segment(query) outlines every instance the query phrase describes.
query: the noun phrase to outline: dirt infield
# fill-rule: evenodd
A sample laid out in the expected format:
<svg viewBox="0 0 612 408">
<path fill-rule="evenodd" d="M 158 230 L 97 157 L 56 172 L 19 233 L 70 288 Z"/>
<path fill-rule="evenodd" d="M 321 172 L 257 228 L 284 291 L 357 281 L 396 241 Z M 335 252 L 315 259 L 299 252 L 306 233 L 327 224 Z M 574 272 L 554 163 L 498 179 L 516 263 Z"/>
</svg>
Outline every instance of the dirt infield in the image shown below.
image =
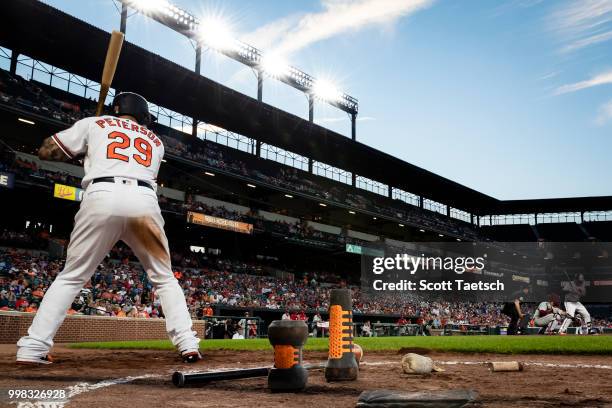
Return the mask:
<svg viewBox="0 0 612 408">
<path fill-rule="evenodd" d="M 269 365 L 272 359 L 271 352 L 235 352 L 223 351 L 207 352 L 204 361 L 194 365 L 182 364 L 176 353 L 165 351 L 132 351 L 78 350 L 56 347 L 54 356 L 59 363 L 44 367 L 15 366 L 14 361 L 15 346 L 0 345 L 0 403 L 4 406 L 19 406 L 8 402 L 7 389 L 66 389 L 69 397 L 66 407 L 234 407 L 238 406 L 285 407 L 292 406 L 353 407 L 361 391 L 373 389 L 388 389 L 412 391 L 467 388 L 477 390 L 480 395 L 472 407 L 549 407 L 553 406 L 612 407 L 612 357 L 588 356 L 502 356 L 474 354 L 431 353 L 430 357 L 442 362 L 446 372 L 427 375 L 410 376 L 402 374 L 399 362 L 401 356 L 397 353 L 366 353 L 358 382 L 326 384 L 322 370 L 311 370 L 309 384 L 305 392 L 294 394 L 272 394 L 266 388 L 265 378 L 248 379 L 214 383 L 202 387 L 176 388 L 170 382 L 170 374 L 177 369 L 185 371 L 262 366 Z M 523 372 L 491 373 L 482 361 L 520 360 L 528 364 Z M 325 353 L 306 353 L 308 362 L 325 361 Z"/>
</svg>

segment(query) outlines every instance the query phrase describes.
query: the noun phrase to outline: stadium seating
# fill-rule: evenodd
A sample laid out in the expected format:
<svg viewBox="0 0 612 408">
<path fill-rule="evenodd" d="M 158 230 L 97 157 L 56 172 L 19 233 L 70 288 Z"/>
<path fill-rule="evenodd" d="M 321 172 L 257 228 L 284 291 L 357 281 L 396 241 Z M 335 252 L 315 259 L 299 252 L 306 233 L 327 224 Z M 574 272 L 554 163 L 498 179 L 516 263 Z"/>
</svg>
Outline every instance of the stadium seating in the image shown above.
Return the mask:
<svg viewBox="0 0 612 408">
<path fill-rule="evenodd" d="M 338 275 L 325 271 L 302 270 L 291 279 L 261 274 L 265 263 L 258 264 L 220 258 L 198 259 L 188 254 L 172 253 L 175 272 L 187 296 L 192 314 L 200 318 L 207 305 L 268 310 L 299 310 L 311 313 L 328 310 L 329 288 L 348 285 L 354 291 L 354 313 L 380 316 L 401 315 L 421 322 L 428 321 L 438 327 L 448 324 L 493 326 L 505 324 L 506 320 L 495 303 L 430 302 L 408 296 L 385 295 L 372 299 L 361 293 L 355 282 L 344 282 Z M 479 227 L 434 212 L 316 175 L 207 140 L 187 139 L 184 133 L 156 123 L 153 128 L 163 140 L 169 158 L 187 162 L 194 169 L 212 169 L 274 187 L 288 189 L 317 201 L 324 200 L 393 219 L 399 222 L 467 240 L 534 241 L 538 239 L 583 241 L 591 234 L 600 239 L 610 239 L 610 225 L 604 222 L 577 224 L 539 224 L 535 229 L 528 225 L 506 225 Z M 91 279 L 91 285 L 76 299 L 72 312 L 120 316 L 159 317 L 163 315 L 150 284 L 141 268 L 135 264 L 133 255 L 118 246 Z M 47 117 L 63 126 L 92 114 L 95 102 L 34 81 L 28 81 L 0 70 L 0 104 Z M 31 311 L 61 267 L 61 263 L 33 253 L 3 249 L 0 253 L 0 308 Z M 186 211 L 195 211 L 227 219 L 252 223 L 257 231 L 320 242 L 342 247 L 347 243 L 360 243 L 358 239 L 349 237 L 345 229 L 337 235 L 316 229 L 302 219 L 290 222 L 265 218 L 255 207 L 243 212 L 232 210 L 229 204 L 212 205 L 198 200 L 195 194 L 186 194 L 183 201 L 161 195 L 160 204 L 164 211 L 184 215 Z M 51 187 L 56 183 L 78 186 L 81 178 L 70 171 L 43 169 L 35 161 L 22 157 L 10 157 L 2 152 L 0 170 L 15 173 L 19 181 Z M 44 249 L 48 236 L 4 230 L 0 237 L 0 244 L 10 248 Z M 170 179 L 166 183 L 176 188 L 185 188 L 184 183 Z"/>
<path fill-rule="evenodd" d="M 206 140 L 192 140 L 188 143 L 180 140 L 185 138 L 185 134 L 176 130 L 156 123 L 152 128 L 164 141 L 168 154 L 193 161 L 195 166 L 204 164 L 214 168 L 278 187 L 290 188 L 296 192 L 309 195 L 314 199 L 326 199 L 343 205 L 347 204 L 357 210 L 364 210 L 385 216 L 394 218 L 403 223 L 429 229 L 467 240 L 473 240 L 480 237 L 475 227 L 465 222 L 379 195 L 319 176 L 312 175 L 304 171 L 261 158 Z M 64 123 L 69 124 L 93 113 L 94 102 L 35 81 L 28 81 L 0 69 L 0 102 L 45 116 Z"/>
<path fill-rule="evenodd" d="M 261 276 L 261 265 L 251 264 L 220 258 L 203 258 L 196 260 L 190 256 L 174 254 L 173 259 L 175 274 L 186 293 L 192 314 L 200 318 L 206 305 L 230 307 L 315 312 L 327 312 L 328 306 L 330 288 L 346 285 L 339 276 L 318 272 L 307 272 L 293 279 L 283 279 L 271 276 Z M 159 317 L 163 314 L 151 284 L 140 266 L 129 259 L 133 256 L 127 247 L 117 247 L 93 275 L 91 281 L 76 299 L 71 313 L 78 312 L 88 314 L 146 317 Z M 493 304 L 449 303 L 428 303 L 416 298 L 412 300 L 403 296 L 380 296 L 375 299 L 363 297 L 358 287 L 352 286 L 355 314 L 403 315 L 413 319 L 439 320 L 445 324 L 473 324 L 492 325 L 501 324 L 506 320 L 500 314 L 498 305 Z M 25 311 L 36 306 L 56 274 L 60 271 L 62 262 L 50 261 L 44 256 L 36 256 L 25 251 L 0 251 L 0 309 Z"/>
<path fill-rule="evenodd" d="M 245 263 L 221 258 L 204 258 L 197 260 L 190 256 L 174 254 L 173 259 L 175 275 L 185 291 L 192 316 L 200 319 L 209 306 L 252 310 L 303 311 L 310 314 L 327 312 L 330 288 L 347 285 L 337 275 L 307 271 L 302 276 L 291 279 L 284 279 L 263 275 L 261 265 Z M 163 317 L 163 312 L 151 284 L 138 264 L 128 260 L 133 256 L 127 247 L 117 247 L 111 252 L 111 256 L 97 270 L 84 290 L 77 296 L 69 313 L 76 313 L 108 316 L 154 318 Z M 501 305 L 493 303 L 439 301 L 428 301 L 409 295 L 386 295 L 373 298 L 364 297 L 357 286 L 351 286 L 354 300 L 353 307 L 356 315 L 367 315 L 371 318 L 377 315 L 400 315 L 417 324 L 428 322 L 434 327 L 443 327 L 447 325 L 464 325 L 492 327 L 506 324 L 506 317 L 501 314 Z M 61 269 L 63 262 L 51 261 L 43 256 L 37 256 L 25 251 L 0 250 L 0 310 L 34 311 L 52 280 Z M 611 322 L 597 320 L 597 326 L 610 326 Z"/>
</svg>

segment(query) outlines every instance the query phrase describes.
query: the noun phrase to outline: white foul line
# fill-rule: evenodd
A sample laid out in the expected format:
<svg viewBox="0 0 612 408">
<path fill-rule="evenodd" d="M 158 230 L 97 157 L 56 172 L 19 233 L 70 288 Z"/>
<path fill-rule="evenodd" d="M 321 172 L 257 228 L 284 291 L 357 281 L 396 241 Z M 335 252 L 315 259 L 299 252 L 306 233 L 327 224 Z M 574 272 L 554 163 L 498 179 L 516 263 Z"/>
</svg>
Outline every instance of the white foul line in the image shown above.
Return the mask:
<svg viewBox="0 0 612 408">
<path fill-rule="evenodd" d="M 529 366 L 533 366 L 555 368 L 573 368 L 596 369 L 612 370 L 612 365 L 592 364 L 576 364 L 554 363 L 530 362 L 524 362 L 524 365 Z M 489 361 L 436 361 L 434 362 L 443 365 L 484 365 L 489 363 Z M 399 364 L 401 363 L 398 361 L 380 361 L 376 362 L 364 362 L 360 365 L 373 366 Z"/>
</svg>

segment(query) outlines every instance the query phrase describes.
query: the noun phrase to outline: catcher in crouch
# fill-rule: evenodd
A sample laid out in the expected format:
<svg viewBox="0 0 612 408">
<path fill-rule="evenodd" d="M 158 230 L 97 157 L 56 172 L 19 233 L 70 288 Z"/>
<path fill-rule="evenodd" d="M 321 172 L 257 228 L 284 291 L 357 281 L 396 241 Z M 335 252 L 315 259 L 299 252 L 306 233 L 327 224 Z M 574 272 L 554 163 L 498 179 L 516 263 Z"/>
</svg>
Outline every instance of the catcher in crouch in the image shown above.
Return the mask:
<svg viewBox="0 0 612 408">
<path fill-rule="evenodd" d="M 548 300 L 548 301 L 541 302 L 538 306 L 533 316 L 534 323 L 536 327 L 545 328 L 544 334 L 551 334 L 560 329 L 562 322 L 567 314 L 560 307 L 560 297 L 556 294 L 550 294 Z"/>
</svg>

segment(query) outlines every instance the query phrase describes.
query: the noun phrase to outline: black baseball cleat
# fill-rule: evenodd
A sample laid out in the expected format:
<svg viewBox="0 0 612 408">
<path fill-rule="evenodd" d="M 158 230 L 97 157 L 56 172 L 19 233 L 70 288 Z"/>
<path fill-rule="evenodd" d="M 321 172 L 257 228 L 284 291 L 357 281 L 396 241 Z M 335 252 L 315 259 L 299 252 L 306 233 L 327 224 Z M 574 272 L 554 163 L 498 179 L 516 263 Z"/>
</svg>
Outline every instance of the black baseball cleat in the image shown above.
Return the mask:
<svg viewBox="0 0 612 408">
<path fill-rule="evenodd" d="M 184 363 L 195 363 L 202 359 L 202 355 L 199 351 L 195 350 L 196 351 L 187 351 L 181 352 L 181 357 Z"/>
</svg>

